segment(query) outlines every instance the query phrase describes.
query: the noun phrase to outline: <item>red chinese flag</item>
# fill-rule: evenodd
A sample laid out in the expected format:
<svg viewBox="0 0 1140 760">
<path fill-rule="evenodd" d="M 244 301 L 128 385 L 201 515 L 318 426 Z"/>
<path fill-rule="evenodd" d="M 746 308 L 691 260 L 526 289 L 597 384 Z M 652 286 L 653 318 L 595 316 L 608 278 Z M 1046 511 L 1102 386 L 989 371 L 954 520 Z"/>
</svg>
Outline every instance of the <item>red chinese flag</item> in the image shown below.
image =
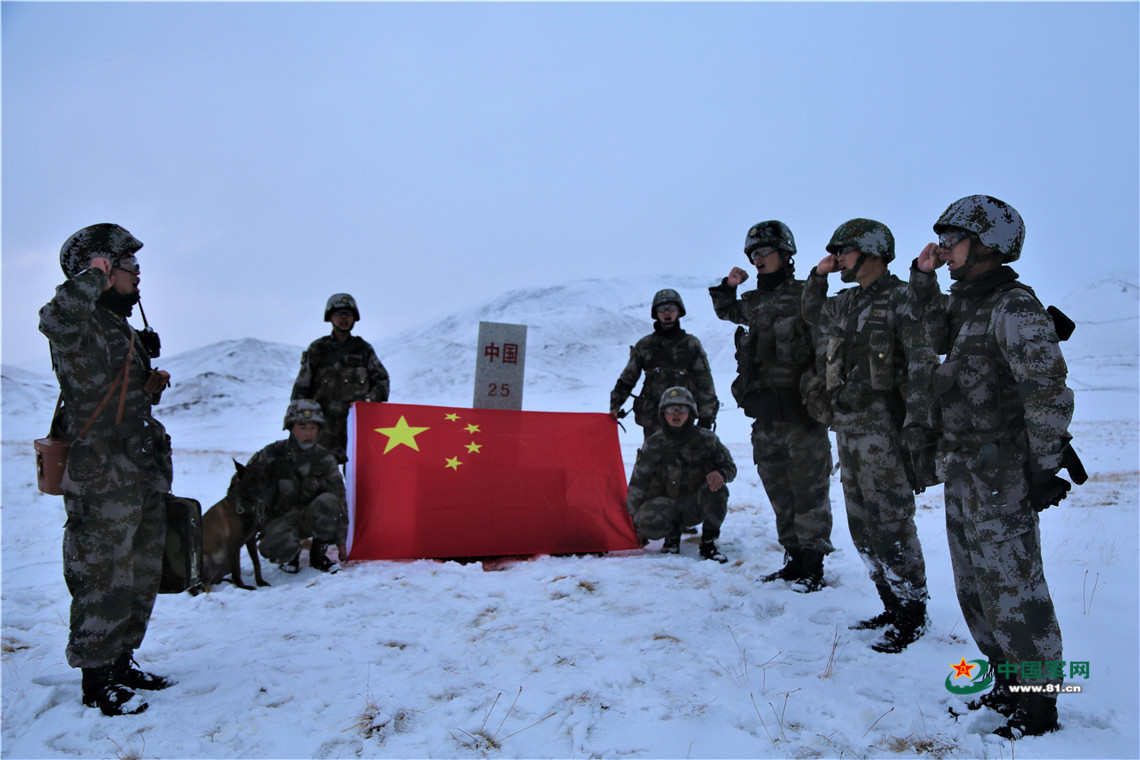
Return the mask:
<svg viewBox="0 0 1140 760">
<path fill-rule="evenodd" d="M 349 541 L 350 559 L 391 559 L 475 557 L 592 552 L 637 549 L 636 535 L 625 508 L 627 488 L 615 422 L 608 414 L 535 412 L 356 402 L 350 412 L 348 480 L 350 521 Z"/>
</svg>

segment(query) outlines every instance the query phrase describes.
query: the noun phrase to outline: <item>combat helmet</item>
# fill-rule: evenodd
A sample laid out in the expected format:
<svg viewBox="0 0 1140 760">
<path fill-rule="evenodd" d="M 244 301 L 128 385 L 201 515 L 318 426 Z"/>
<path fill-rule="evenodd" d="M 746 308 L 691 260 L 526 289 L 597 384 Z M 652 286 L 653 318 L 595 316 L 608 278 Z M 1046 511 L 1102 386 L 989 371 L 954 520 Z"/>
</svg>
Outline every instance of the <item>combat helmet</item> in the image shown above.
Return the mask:
<svg viewBox="0 0 1140 760">
<path fill-rule="evenodd" d="M 659 405 L 659 413 L 663 414 L 666 407 L 670 406 L 683 405 L 688 406 L 691 412 L 690 418 L 695 419 L 698 413 L 697 405 L 691 393 L 687 388 L 680 386 L 675 386 L 666 389 L 662 395 Z"/>
<path fill-rule="evenodd" d="M 360 316 L 355 299 L 350 294 L 344 293 L 336 293 L 329 297 L 326 303 L 324 321 L 328 322 L 331 321 L 331 315 L 334 311 L 341 310 L 348 310 L 352 312 L 356 320 L 360 321 Z"/>
<path fill-rule="evenodd" d="M 290 402 L 285 415 L 283 429 L 288 431 L 295 423 L 314 422 L 323 426 L 325 421 L 320 405 L 315 401 L 308 399 L 298 399 Z"/>
<path fill-rule="evenodd" d="M 770 246 L 792 255 L 796 254 L 796 248 L 793 234 L 787 225 L 777 220 L 758 222 L 749 229 L 744 246 L 744 252 L 751 263 L 751 252 L 759 247 Z"/>
<path fill-rule="evenodd" d="M 875 220 L 856 218 L 843 223 L 836 230 L 826 248 L 829 253 L 839 255 L 845 247 L 853 247 L 865 254 L 878 257 L 889 263 L 895 258 L 895 243 L 893 235 L 887 226 Z"/>
<path fill-rule="evenodd" d="M 678 308 L 679 317 L 684 317 L 686 313 L 682 299 L 678 292 L 672 289 L 662 289 L 657 292 L 652 300 L 651 311 L 651 318 L 656 320 L 656 312 L 658 307 L 665 303 L 675 303 Z"/>
<path fill-rule="evenodd" d="M 988 195 L 971 195 L 955 201 L 941 215 L 933 227 L 937 235 L 949 228 L 960 228 L 975 234 L 983 245 L 1000 255 L 1001 263 L 1011 263 L 1019 258 L 1025 235 L 1024 223 L 1019 213 L 1007 203 Z"/>
<path fill-rule="evenodd" d="M 60 265 L 66 277 L 70 278 L 88 268 L 93 257 L 100 256 L 109 259 L 113 267 L 123 258 L 132 256 L 144 245 L 120 225 L 109 223 L 100 223 L 83 228 L 67 238 L 60 251 Z"/>
</svg>

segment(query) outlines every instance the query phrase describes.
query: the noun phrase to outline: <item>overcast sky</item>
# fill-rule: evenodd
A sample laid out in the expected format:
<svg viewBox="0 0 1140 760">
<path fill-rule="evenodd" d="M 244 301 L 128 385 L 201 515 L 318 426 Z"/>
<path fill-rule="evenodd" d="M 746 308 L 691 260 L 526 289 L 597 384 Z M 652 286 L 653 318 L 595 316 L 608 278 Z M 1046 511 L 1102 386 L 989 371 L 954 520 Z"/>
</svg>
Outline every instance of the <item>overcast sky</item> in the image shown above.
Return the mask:
<svg viewBox="0 0 1140 760">
<path fill-rule="evenodd" d="M 880 219 L 896 233 L 899 275 L 933 234 L 930 227 L 949 202 L 973 192 L 993 195 L 1014 204 L 1028 223 L 1024 256 L 1015 267 L 1047 302 L 1060 302 L 1078 284 L 1115 273 L 1138 280 L 1138 91 L 1138 3 L 604 4 L 4 3 L 2 7 L 3 362 L 46 361 L 47 344 L 36 328 L 36 313 L 62 279 L 58 248 L 73 231 L 98 221 L 120 223 L 142 240 L 143 304 L 169 355 L 225 339 L 249 337 L 303 346 L 326 331 L 322 309 L 329 294 L 346 290 L 358 298 L 363 318 L 356 332 L 373 341 L 515 288 L 553 285 L 570 279 L 649 273 L 708 274 L 710 283 L 744 261 L 742 243 L 752 223 L 777 217 L 790 225 L 798 242 L 797 273 L 806 276 L 839 223 L 859 216 Z"/>
</svg>

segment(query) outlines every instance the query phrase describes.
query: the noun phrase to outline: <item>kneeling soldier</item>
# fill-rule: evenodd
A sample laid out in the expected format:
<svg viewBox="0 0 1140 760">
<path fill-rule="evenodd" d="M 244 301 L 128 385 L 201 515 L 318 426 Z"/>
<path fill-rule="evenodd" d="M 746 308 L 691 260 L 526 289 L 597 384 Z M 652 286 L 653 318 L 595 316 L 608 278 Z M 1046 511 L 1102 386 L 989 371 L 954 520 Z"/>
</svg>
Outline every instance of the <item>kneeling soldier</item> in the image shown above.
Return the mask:
<svg viewBox="0 0 1140 760">
<path fill-rule="evenodd" d="M 326 554 L 330 545 L 337 545 L 339 560 L 345 561 L 348 518 L 345 487 L 335 455 L 315 442 L 324 420 L 320 406 L 313 400 L 301 399 L 290 402 L 284 421 L 284 429 L 290 431 L 290 438 L 272 443 L 255 454 L 246 466 L 246 476 L 258 479 L 270 494 L 259 506 L 259 521 L 263 526 L 259 546 L 260 554 L 290 573 L 298 573 L 301 541 L 311 536 L 310 563 L 313 568 L 325 572 L 335 572 L 339 567 Z"/>
<path fill-rule="evenodd" d="M 724 563 L 728 560 L 715 544 L 726 515 L 729 491 L 725 484 L 736 476 L 736 467 L 728 450 L 711 430 L 696 427 L 697 405 L 688 389 L 673 386 L 663 393 L 659 406 L 661 430 L 649 438 L 639 452 L 629 485 L 627 507 L 639 536 L 645 540 L 665 538 L 662 553 L 677 554 L 680 550 L 680 539 L 683 528 L 703 525 L 699 552 L 702 558 Z"/>
</svg>

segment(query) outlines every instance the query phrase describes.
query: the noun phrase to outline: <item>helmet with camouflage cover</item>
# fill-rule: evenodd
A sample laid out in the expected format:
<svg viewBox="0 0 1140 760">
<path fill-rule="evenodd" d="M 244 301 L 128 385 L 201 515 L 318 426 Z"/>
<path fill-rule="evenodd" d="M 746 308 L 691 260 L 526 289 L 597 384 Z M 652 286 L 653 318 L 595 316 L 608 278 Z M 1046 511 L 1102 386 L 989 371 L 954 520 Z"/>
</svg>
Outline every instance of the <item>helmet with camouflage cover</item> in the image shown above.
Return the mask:
<svg viewBox="0 0 1140 760">
<path fill-rule="evenodd" d="M 60 265 L 66 277 L 70 278 L 88 268 L 92 258 L 99 256 L 109 259 L 114 267 L 122 258 L 132 256 L 144 245 L 120 225 L 109 223 L 100 223 L 83 228 L 67 238 L 60 251 Z"/>
<path fill-rule="evenodd" d="M 663 304 L 668 303 L 674 303 L 678 306 L 679 317 L 684 317 L 686 313 L 682 299 L 678 292 L 672 289 L 662 289 L 657 292 L 652 300 L 651 311 L 651 318 L 656 320 L 658 307 Z"/>
<path fill-rule="evenodd" d="M 770 246 L 792 255 L 796 253 L 794 238 L 791 231 L 786 224 L 777 220 L 758 222 L 749 229 L 744 246 L 744 252 L 751 263 L 751 252 L 759 247 Z"/>
<path fill-rule="evenodd" d="M 325 421 L 320 405 L 315 401 L 307 399 L 298 399 L 290 402 L 285 415 L 283 429 L 290 430 L 295 423 L 314 422 L 323 426 Z"/>
<path fill-rule="evenodd" d="M 895 257 L 895 243 L 893 235 L 887 226 L 875 220 L 856 218 L 843 223 L 836 230 L 826 248 L 829 253 L 840 254 L 844 248 L 853 247 L 863 253 L 881 258 L 889 264 Z"/>
<path fill-rule="evenodd" d="M 665 409 L 669 406 L 675 406 L 682 405 L 687 406 L 690 410 L 690 417 L 695 418 L 698 413 L 697 406 L 691 393 L 687 388 L 680 386 L 667 388 L 662 395 L 659 406 L 659 412 L 663 414 Z"/>
<path fill-rule="evenodd" d="M 328 298 L 325 309 L 324 321 L 329 322 L 334 311 L 341 310 L 348 310 L 352 312 L 356 320 L 360 321 L 360 316 L 355 299 L 350 294 L 344 293 L 336 293 Z"/>
<path fill-rule="evenodd" d="M 971 195 L 954 202 L 944 211 L 932 228 L 937 235 L 949 228 L 960 228 L 975 234 L 983 245 L 1000 255 L 1002 263 L 1011 263 L 1019 258 L 1025 234 L 1024 223 L 1019 213 L 1007 203 L 988 195 Z"/>
</svg>

